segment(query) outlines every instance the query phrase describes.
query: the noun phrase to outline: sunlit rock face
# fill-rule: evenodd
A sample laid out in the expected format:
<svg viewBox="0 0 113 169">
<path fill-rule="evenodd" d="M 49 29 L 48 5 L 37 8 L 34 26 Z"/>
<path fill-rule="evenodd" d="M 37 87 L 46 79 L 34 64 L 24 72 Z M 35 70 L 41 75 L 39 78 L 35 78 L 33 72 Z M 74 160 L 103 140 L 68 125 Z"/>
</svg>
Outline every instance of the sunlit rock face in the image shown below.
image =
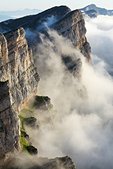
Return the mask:
<svg viewBox="0 0 113 169">
<path fill-rule="evenodd" d="M 14 104 L 15 109 L 20 109 L 21 106 L 31 94 L 31 93 L 36 92 L 39 79 L 39 76 L 34 65 L 33 57 L 32 56 L 32 52 L 28 46 L 25 36 L 25 33 L 23 29 L 21 28 L 17 30 L 6 34 L 5 33 L 5 37 L 7 41 L 8 57 L 9 62 L 8 67 L 8 77 L 10 88 L 11 103 Z"/>
<path fill-rule="evenodd" d="M 28 98 L 32 96 L 35 91 L 36 94 L 39 78 L 39 76 L 34 65 L 33 59 L 32 57 L 32 53 L 28 46 L 25 36 L 24 30 L 21 28 L 15 31 L 11 32 L 10 32 L 4 35 L 0 35 L 0 156 L 4 156 L 7 153 L 13 151 L 16 147 L 18 150 L 19 132 L 18 117 L 17 113 L 21 110 L 22 105 L 28 100 Z"/>
<path fill-rule="evenodd" d="M 7 80 L 7 76 L 8 64 L 8 55 L 7 44 L 6 37 L 5 39 L 4 35 L 0 34 L 0 81 L 6 81 Z"/>
</svg>

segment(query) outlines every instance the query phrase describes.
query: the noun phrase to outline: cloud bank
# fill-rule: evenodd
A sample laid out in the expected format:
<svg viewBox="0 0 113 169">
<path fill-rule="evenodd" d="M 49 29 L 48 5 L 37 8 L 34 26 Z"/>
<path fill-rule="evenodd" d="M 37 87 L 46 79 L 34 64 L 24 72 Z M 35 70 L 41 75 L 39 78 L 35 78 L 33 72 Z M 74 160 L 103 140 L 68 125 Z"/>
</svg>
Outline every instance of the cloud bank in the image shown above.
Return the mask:
<svg viewBox="0 0 113 169">
<path fill-rule="evenodd" d="M 112 77 L 108 74 L 108 70 L 112 68 L 112 48 L 110 48 L 110 44 L 112 47 L 112 37 L 109 35 L 108 37 L 108 32 L 112 32 L 112 26 L 111 21 L 106 17 L 102 18 L 105 22 L 101 22 L 100 16 L 99 18 L 92 20 L 87 20 L 86 25 L 89 32 L 87 34 L 88 38 L 91 43 L 94 56 L 93 57 L 94 62 L 93 65 L 90 65 L 85 62 L 84 57 L 81 53 L 74 48 L 70 41 L 64 38 L 53 31 L 48 31 L 49 37 L 48 38 L 41 34 L 41 39 L 42 43 L 38 46 L 37 55 L 36 53 L 37 66 L 41 79 L 38 94 L 43 95 L 48 95 L 51 99 L 54 109 L 46 111 L 41 114 L 38 110 L 35 112 L 38 119 L 41 125 L 38 131 L 34 130 L 29 132 L 33 137 L 33 142 L 38 148 L 39 152 L 39 156 L 47 157 L 51 158 L 59 156 L 69 155 L 77 165 L 77 169 L 85 169 L 83 168 L 92 169 L 111 169 L 113 166 L 113 137 L 112 133 L 113 129 L 113 82 Z M 72 74 L 67 70 L 61 59 L 62 55 L 65 56 L 70 56 L 76 62 L 79 57 L 82 61 L 82 66 L 79 70 L 81 73 L 81 79 L 74 78 Z M 106 25 L 106 19 L 110 22 Z M 105 46 L 108 52 L 105 53 Z M 42 118 L 46 116 L 46 121 Z M 106 39 L 108 40 L 106 43 Z"/>
<path fill-rule="evenodd" d="M 108 72 L 113 75 L 113 21 L 113 17 L 111 16 L 99 16 L 96 18 L 92 19 L 86 18 L 86 22 L 87 34 L 88 39 L 92 47 L 92 52 L 95 56 L 94 57 L 94 61 L 98 61 L 95 59 L 97 59 L 96 56 L 102 60 L 104 61 Z"/>
</svg>

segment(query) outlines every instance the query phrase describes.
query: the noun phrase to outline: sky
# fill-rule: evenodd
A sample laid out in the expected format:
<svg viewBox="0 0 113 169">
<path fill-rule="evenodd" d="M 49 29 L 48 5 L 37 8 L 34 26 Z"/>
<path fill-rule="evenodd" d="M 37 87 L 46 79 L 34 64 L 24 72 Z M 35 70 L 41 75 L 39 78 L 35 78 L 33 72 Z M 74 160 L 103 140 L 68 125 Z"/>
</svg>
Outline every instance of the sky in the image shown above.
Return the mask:
<svg viewBox="0 0 113 169">
<path fill-rule="evenodd" d="M 0 0 L 0 11 L 9 10 L 26 9 L 24 8 L 36 9 L 45 10 L 45 9 L 58 5 L 56 6 L 62 5 L 66 5 L 70 7 L 71 9 L 75 9 L 83 7 L 89 4 L 92 4 L 93 3 L 99 6 L 104 7 L 109 9 L 113 9 L 113 0 Z"/>
</svg>

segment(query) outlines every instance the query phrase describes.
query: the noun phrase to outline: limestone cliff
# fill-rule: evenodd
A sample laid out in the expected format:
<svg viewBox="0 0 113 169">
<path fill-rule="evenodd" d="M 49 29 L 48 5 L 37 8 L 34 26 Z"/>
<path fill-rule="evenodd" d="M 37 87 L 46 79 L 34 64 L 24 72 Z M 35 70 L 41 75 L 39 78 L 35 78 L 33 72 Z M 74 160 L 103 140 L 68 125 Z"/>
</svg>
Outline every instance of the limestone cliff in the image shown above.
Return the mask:
<svg viewBox="0 0 113 169">
<path fill-rule="evenodd" d="M 86 33 L 85 22 L 82 14 L 79 10 L 75 10 L 75 11 L 70 12 L 66 15 L 60 20 L 55 24 L 53 28 L 55 29 L 61 34 L 71 40 L 74 46 L 81 51 L 84 56 L 89 60 L 90 60 L 90 56 L 91 50 L 89 43 L 88 44 L 87 39 L 85 35 Z"/>
<path fill-rule="evenodd" d="M 5 155 L 7 153 L 12 151 L 16 148 L 18 148 L 19 135 L 18 116 L 17 114 L 26 100 L 33 95 L 33 92 L 36 92 L 39 79 L 39 75 L 38 75 L 35 67 L 33 62 L 32 53 L 28 46 L 25 36 L 24 30 L 21 28 L 15 31 L 11 32 L 10 32 L 4 35 L 0 35 L 0 155 L 1 157 Z"/>
<path fill-rule="evenodd" d="M 17 148 L 18 150 L 18 134 L 19 136 L 18 120 L 17 115 L 13 109 L 11 103 L 9 93 L 9 86 L 8 81 L 4 81 L 6 82 L 0 82 L 0 158 L 4 158 L 5 155 L 9 152 L 15 151 L 14 150 L 14 148 Z"/>
</svg>

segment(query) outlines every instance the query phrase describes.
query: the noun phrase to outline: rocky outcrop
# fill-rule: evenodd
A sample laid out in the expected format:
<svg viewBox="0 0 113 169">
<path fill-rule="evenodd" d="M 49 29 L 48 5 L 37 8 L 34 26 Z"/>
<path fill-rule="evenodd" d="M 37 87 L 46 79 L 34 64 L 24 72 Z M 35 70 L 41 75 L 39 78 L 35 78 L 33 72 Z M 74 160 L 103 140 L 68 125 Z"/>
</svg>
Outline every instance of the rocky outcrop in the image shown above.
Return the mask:
<svg viewBox="0 0 113 169">
<path fill-rule="evenodd" d="M 71 158 L 67 156 L 64 157 L 56 158 L 48 161 L 48 162 L 41 167 L 40 168 L 40 169 L 44 168 L 42 169 L 63 169 L 61 168 L 66 169 L 76 169 L 75 165 L 73 164 L 75 163 L 73 163 Z M 35 169 L 37 168 L 32 168 Z"/>
<path fill-rule="evenodd" d="M 51 103 L 51 99 L 47 96 L 35 96 L 34 102 L 33 103 L 33 107 L 37 109 L 38 107 L 38 109 L 47 110 L 52 108 L 53 107 Z"/>
<path fill-rule="evenodd" d="M 7 153 L 13 151 L 16 147 L 18 150 L 19 134 L 18 117 L 18 113 L 21 109 L 24 103 L 32 96 L 34 92 L 36 92 L 39 79 L 39 76 L 34 65 L 33 59 L 32 57 L 32 53 L 28 46 L 25 36 L 24 30 L 21 28 L 15 31 L 11 32 L 10 32 L 4 35 L 0 35 L 0 156 L 4 156 Z"/>
<path fill-rule="evenodd" d="M 73 163 L 71 158 L 67 156 L 63 157 L 57 158 L 49 160 L 48 160 L 42 165 L 41 166 L 37 165 L 34 166 L 27 169 L 76 169 L 75 165 L 73 164 L 75 163 Z"/>
<path fill-rule="evenodd" d="M 37 159 L 36 162 L 31 160 L 32 159 L 27 159 L 29 160 L 25 159 L 27 160 L 27 165 L 25 160 L 25 162 L 20 164 L 19 166 L 18 161 L 20 161 L 20 159 L 16 159 L 16 165 L 15 163 L 15 159 L 14 159 L 10 161 L 8 161 L 8 162 L 2 169 L 26 169 L 24 168 L 29 169 L 76 169 L 76 167 L 71 158 L 67 156 L 63 157 L 59 157 L 54 159 L 40 158 Z"/>
</svg>

